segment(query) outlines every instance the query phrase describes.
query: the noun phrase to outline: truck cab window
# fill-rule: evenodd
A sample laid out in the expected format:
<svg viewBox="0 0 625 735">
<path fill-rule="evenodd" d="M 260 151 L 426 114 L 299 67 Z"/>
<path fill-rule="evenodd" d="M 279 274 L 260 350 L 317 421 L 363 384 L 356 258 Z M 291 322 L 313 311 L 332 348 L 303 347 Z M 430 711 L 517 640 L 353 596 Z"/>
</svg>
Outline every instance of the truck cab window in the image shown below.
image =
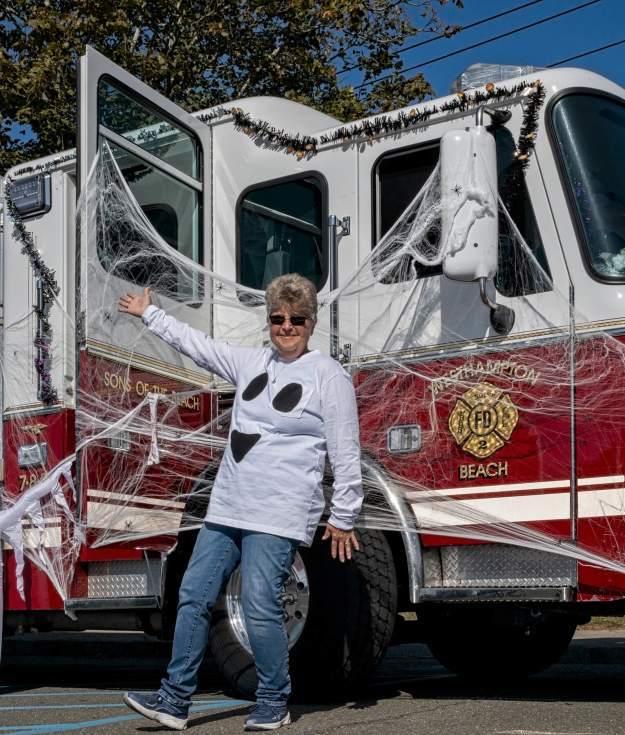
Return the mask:
<svg viewBox="0 0 625 735">
<path fill-rule="evenodd" d="M 495 277 L 495 285 L 498 292 L 507 297 L 512 297 L 544 292 L 552 289 L 551 275 L 539 229 L 537 225 L 524 177 L 520 185 L 511 189 L 508 185 L 510 177 L 514 175 L 513 164 L 515 160 L 516 144 L 510 131 L 503 126 L 494 129 L 497 153 L 498 174 L 498 187 L 509 215 L 525 241 L 527 249 L 520 247 L 513 229 L 503 213 L 499 212 L 499 244 L 497 273 Z"/>
<path fill-rule="evenodd" d="M 238 235 L 237 242 L 237 279 L 243 286 L 263 290 L 272 279 L 286 273 L 297 272 L 311 280 L 320 291 L 327 279 L 327 249 L 325 221 L 325 191 L 321 178 L 315 175 L 307 175 L 295 179 L 259 186 L 245 192 L 239 202 L 237 210 Z"/>
<path fill-rule="evenodd" d="M 155 230 L 168 245 L 195 262 L 202 263 L 201 212 L 202 183 L 197 178 L 201 169 L 198 143 L 191 134 L 160 115 L 106 78 L 101 78 L 98 89 L 99 149 L 106 143 L 134 197 Z M 200 299 L 203 286 L 201 275 L 190 277 L 188 271 L 184 276 L 166 252 L 147 251 L 140 231 L 132 232 L 134 226 L 129 222 L 123 232 L 112 232 L 106 241 L 98 241 L 98 256 L 103 266 L 114 275 L 138 286 L 150 286 L 159 292 L 179 301 Z"/>
<path fill-rule="evenodd" d="M 375 201 L 372 248 L 374 248 L 394 224 L 425 183 L 437 164 L 439 155 L 439 145 L 434 145 L 390 153 L 382 157 L 375 167 L 373 180 Z M 417 279 L 442 273 L 442 266 L 424 266 L 408 256 L 402 256 L 390 273 L 385 274 L 380 280 L 385 283 L 391 283 L 403 281 L 408 274 L 416 274 Z M 377 269 L 374 255 L 372 262 L 372 268 L 375 276 Z"/>
<path fill-rule="evenodd" d="M 119 87 L 116 83 L 103 77 L 98 84 L 98 118 L 101 125 L 186 174 L 195 178 L 200 179 L 200 169 L 199 146 L 193 135 L 179 127 L 172 121 L 163 117 L 161 113 L 155 112 L 146 104 L 134 98 L 132 94 Z"/>
<path fill-rule="evenodd" d="M 533 255 L 519 249 L 508 222 L 500 214 L 499 223 L 499 264 L 495 281 L 498 292 L 506 296 L 517 296 L 540 292 L 551 288 L 550 275 L 546 257 L 524 181 L 513 197 L 509 197 L 508 206 L 513 221 L 521 233 Z M 387 154 L 379 160 L 374 171 L 374 194 L 376 205 L 374 211 L 373 248 L 392 226 L 427 180 L 438 163 L 439 143 Z M 495 133 L 497 148 L 499 188 L 503 191 L 514 160 L 515 144 L 511 134 L 506 128 L 500 128 Z M 385 275 L 384 282 L 398 282 L 413 274 L 420 278 L 442 274 L 442 266 L 427 267 L 415 262 L 399 262 L 395 271 L 390 277 Z M 542 267 L 535 268 L 534 257 Z M 433 231 L 428 238 L 437 234 Z M 375 261 L 372 265 L 375 274 Z"/>
<path fill-rule="evenodd" d="M 576 220 L 585 259 L 591 273 L 601 281 L 625 283 L 625 107 L 622 102 L 608 96 L 586 92 L 569 93 L 557 100 L 552 109 L 551 128 L 558 147 L 569 201 Z"/>
</svg>

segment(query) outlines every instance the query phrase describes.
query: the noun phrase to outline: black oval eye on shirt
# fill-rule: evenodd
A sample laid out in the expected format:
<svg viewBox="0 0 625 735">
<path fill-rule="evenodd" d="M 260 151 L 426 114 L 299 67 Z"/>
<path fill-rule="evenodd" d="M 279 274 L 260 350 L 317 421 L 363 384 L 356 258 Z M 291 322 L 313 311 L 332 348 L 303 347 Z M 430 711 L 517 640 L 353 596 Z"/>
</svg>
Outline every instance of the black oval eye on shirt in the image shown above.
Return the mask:
<svg viewBox="0 0 625 735">
<path fill-rule="evenodd" d="M 268 376 L 267 371 L 254 377 L 242 393 L 242 399 L 246 401 L 254 400 L 265 388 L 268 382 Z"/>
<path fill-rule="evenodd" d="M 273 399 L 272 404 L 275 409 L 281 412 L 289 412 L 294 409 L 302 397 L 303 389 L 301 384 L 291 383 L 284 386 Z"/>
</svg>

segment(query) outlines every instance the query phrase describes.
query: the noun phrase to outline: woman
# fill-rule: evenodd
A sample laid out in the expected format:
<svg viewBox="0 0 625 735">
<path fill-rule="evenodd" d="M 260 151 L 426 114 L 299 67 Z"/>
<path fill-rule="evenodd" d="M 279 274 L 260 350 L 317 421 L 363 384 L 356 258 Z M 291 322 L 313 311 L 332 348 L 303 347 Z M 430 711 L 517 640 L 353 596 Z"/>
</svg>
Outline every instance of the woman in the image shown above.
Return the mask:
<svg viewBox="0 0 625 735">
<path fill-rule="evenodd" d="M 246 626 L 257 669 L 257 702 L 244 724 L 247 730 L 275 729 L 290 722 L 287 702 L 290 691 L 287 636 L 284 629 L 281 593 L 299 544 L 311 544 L 325 504 L 321 485 L 327 452 L 335 477 L 330 516 L 323 539 L 331 539 L 330 552 L 342 562 L 359 546 L 353 528 L 363 499 L 356 401 L 350 377 L 337 362 L 307 347 L 316 323 L 317 303 L 315 286 L 301 275 L 283 275 L 270 283 L 265 295 L 272 348 L 245 348 L 217 342 L 152 305 L 149 290 L 120 297 L 119 310 L 141 318 L 148 329 L 201 366 L 236 386 L 229 441 L 212 489 L 208 511 L 181 585 L 171 661 L 158 693 L 149 694 L 129 693 L 123 699 L 132 709 L 171 728 L 185 729 L 191 698 L 197 683 L 197 672 L 204 656 L 213 607 L 236 565 L 242 564 L 242 597 Z"/>
</svg>

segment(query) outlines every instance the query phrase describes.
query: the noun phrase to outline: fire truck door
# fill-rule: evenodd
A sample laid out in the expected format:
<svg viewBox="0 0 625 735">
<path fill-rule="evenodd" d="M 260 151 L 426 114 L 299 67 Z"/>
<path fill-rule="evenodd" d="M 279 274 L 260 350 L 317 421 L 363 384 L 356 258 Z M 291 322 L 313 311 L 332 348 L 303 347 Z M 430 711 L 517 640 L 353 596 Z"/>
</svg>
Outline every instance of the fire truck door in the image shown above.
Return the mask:
<svg viewBox="0 0 625 735">
<path fill-rule="evenodd" d="M 205 125 L 88 46 L 87 53 L 81 60 L 80 71 L 79 163 L 80 185 L 83 191 L 96 157 L 113 155 L 134 198 L 162 241 L 195 263 L 204 264 L 210 249 L 210 176 L 205 175 L 205 168 L 210 158 L 210 131 Z M 83 223 L 81 249 L 81 306 L 85 313 L 85 336 L 87 348 L 94 341 L 122 346 L 128 344 L 132 332 L 126 333 L 128 320 L 111 320 L 106 314 L 115 308 L 115 296 L 121 291 L 153 286 L 157 303 L 167 310 L 174 311 L 178 317 L 209 330 L 210 326 L 209 296 L 202 278 L 177 268 L 165 249 L 164 257 L 144 263 L 137 259 L 136 254 L 124 252 L 125 242 L 109 243 L 106 257 L 102 256 L 101 247 L 90 234 L 94 232 Z M 88 210 L 92 199 L 88 196 L 83 213 L 88 222 L 93 213 Z M 128 266 L 124 265 L 124 255 L 131 255 Z"/>
<path fill-rule="evenodd" d="M 209 164 L 211 143 L 209 128 L 90 47 L 80 63 L 80 100 L 78 166 L 82 195 L 78 276 L 82 330 L 77 329 L 78 381 L 77 415 L 83 415 L 81 441 L 99 424 L 91 415 L 109 424 L 123 418 L 150 393 L 168 393 L 196 389 L 210 381 L 210 375 L 146 331 L 139 320 L 117 312 L 119 295 L 151 287 L 154 302 L 170 314 L 208 333 L 212 331 L 211 283 L 194 263 L 203 266 L 209 260 L 211 241 Z M 89 446 L 81 453 L 79 482 L 89 531 L 99 539 L 110 533 L 130 528 L 143 534 L 175 533 L 181 516 L 180 503 L 167 504 L 174 493 L 176 472 L 166 473 L 166 462 L 147 469 L 141 488 L 128 488 L 123 477 L 133 477 L 144 460 L 145 438 L 123 428 L 119 432 Z M 206 394 L 194 394 L 181 399 L 179 411 L 173 419 L 194 428 L 204 423 L 207 406 Z M 153 510 L 124 518 L 124 505 L 114 508 L 114 499 L 130 491 L 143 494 Z M 108 181 L 94 178 L 106 170 Z M 167 406 L 157 408 L 161 417 Z"/>
</svg>

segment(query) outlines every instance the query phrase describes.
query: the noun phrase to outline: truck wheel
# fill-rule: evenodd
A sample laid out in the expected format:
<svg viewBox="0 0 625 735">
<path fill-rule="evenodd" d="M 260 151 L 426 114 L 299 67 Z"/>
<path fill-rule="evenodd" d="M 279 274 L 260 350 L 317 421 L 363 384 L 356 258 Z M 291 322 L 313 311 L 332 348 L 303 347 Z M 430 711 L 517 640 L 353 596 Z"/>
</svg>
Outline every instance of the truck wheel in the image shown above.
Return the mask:
<svg viewBox="0 0 625 735">
<path fill-rule="evenodd" d="M 300 699 L 334 698 L 356 689 L 363 684 L 385 651 L 391 639 L 397 609 L 397 590 L 395 569 L 389 544 L 381 531 L 359 531 L 360 552 L 356 552 L 352 561 L 343 564 L 331 558 L 328 542 L 322 542 L 320 529 L 311 548 L 300 548 L 285 588 L 285 625 L 289 637 L 290 663 L 293 696 Z M 219 604 L 214 612 L 210 643 L 212 653 L 224 678 L 244 696 L 253 699 L 256 687 L 256 673 L 247 635 L 240 601 L 241 577 L 236 569 Z"/>
<path fill-rule="evenodd" d="M 460 676 L 500 683 L 520 679 L 539 672 L 557 662 L 566 650 L 576 630 L 577 621 L 563 616 L 554 616 L 532 625 L 499 625 L 492 620 L 478 621 L 473 617 L 451 616 L 439 622 L 429 616 L 423 622 L 425 641 L 433 654 L 449 671 Z"/>
</svg>

